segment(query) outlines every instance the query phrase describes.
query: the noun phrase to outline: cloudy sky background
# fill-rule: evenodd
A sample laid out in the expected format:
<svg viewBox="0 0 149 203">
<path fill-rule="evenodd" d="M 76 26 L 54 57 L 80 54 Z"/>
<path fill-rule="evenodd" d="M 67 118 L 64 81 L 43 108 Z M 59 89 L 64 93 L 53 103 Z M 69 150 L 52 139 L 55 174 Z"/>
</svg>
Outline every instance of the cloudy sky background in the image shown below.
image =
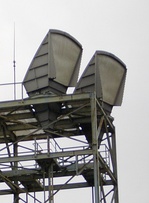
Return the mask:
<svg viewBox="0 0 149 203">
<path fill-rule="evenodd" d="M 13 82 L 13 42 L 14 23 L 15 21 L 16 53 L 16 81 L 21 82 L 36 51 L 42 40 L 47 33 L 49 29 L 58 29 L 67 32 L 77 39 L 83 45 L 83 54 L 81 66 L 81 73 L 96 50 L 102 50 L 110 52 L 114 54 L 122 60 L 126 65 L 128 70 L 123 103 L 121 107 L 115 107 L 113 111 L 115 122 L 117 137 L 118 177 L 119 175 L 119 195 L 120 203 L 148 203 L 149 162 L 149 136 L 148 132 L 149 120 L 149 110 L 148 106 L 149 102 L 149 20 L 149 2 L 146 0 L 91 0 L 14 0 L 0 0 L 0 71 L 0 84 Z M 75 194 L 71 200 L 71 203 L 75 203 L 77 198 L 77 203 L 85 202 L 90 203 L 91 200 L 87 190 L 83 193 L 81 189 L 81 192 L 74 192 L 68 194 Z M 13 98 L 13 91 L 8 90 L 6 86 L 0 87 L 0 101 L 5 100 L 9 98 Z M 60 197 L 62 202 L 70 202 L 67 191 Z M 0 197 L 0 201 L 5 200 L 5 202 L 9 202 L 6 197 Z M 60 202 L 59 198 L 56 202 Z"/>
</svg>

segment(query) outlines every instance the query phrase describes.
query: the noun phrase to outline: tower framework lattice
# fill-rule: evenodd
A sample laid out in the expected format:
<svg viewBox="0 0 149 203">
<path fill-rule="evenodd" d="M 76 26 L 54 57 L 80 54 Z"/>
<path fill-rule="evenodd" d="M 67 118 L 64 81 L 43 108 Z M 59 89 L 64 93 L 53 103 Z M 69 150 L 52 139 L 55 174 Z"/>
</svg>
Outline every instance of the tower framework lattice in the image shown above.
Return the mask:
<svg viewBox="0 0 149 203">
<path fill-rule="evenodd" d="M 115 128 L 113 124 L 113 119 L 108 111 L 105 110 L 102 101 L 98 100 L 95 93 L 83 93 L 79 94 L 74 94 L 58 96 L 43 96 L 19 100 L 0 102 L 0 185 L 0 199 L 2 195 L 13 195 L 13 203 L 26 202 L 48 202 L 53 203 L 55 195 L 61 190 L 76 189 L 89 187 L 92 188 L 92 203 L 118 203 L 117 163 L 116 162 L 116 151 Z M 48 124 L 41 127 L 40 122 L 36 116 L 34 106 L 39 105 L 44 105 L 59 104 L 61 107 L 59 116 Z M 60 180 L 65 177 L 64 182 L 57 183 L 56 180 Z M 37 195 L 38 192 L 42 192 L 42 195 Z M 76 176 L 81 178 L 75 179 Z"/>
</svg>

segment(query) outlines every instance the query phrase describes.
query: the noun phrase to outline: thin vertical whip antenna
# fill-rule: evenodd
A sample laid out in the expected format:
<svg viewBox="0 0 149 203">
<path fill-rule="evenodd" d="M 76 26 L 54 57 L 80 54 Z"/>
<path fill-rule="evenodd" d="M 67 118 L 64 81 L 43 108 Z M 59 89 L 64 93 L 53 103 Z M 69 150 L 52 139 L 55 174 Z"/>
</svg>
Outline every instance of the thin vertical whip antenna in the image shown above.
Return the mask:
<svg viewBox="0 0 149 203">
<path fill-rule="evenodd" d="M 16 67 L 15 54 L 15 22 L 14 24 L 14 42 L 13 47 L 14 45 L 13 50 L 13 64 L 14 78 L 14 100 L 16 100 Z"/>
</svg>

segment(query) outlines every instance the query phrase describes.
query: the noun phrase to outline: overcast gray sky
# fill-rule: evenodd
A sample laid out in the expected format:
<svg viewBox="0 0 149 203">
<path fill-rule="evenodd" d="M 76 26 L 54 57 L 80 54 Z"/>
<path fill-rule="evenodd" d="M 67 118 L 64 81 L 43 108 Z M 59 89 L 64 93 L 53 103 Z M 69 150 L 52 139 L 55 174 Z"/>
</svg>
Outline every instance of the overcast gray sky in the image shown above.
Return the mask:
<svg viewBox="0 0 149 203">
<path fill-rule="evenodd" d="M 0 83 L 13 82 L 13 30 L 15 21 L 16 39 L 16 73 L 17 81 L 22 81 L 30 63 L 39 45 L 49 29 L 59 29 L 67 32 L 76 38 L 83 45 L 83 54 L 81 67 L 81 71 L 85 68 L 87 64 L 96 50 L 102 50 L 110 52 L 114 54 L 122 60 L 126 65 L 128 70 L 126 83 L 123 103 L 121 107 L 115 107 L 113 111 L 117 135 L 117 148 L 120 203 L 148 203 L 149 161 L 149 136 L 148 132 L 149 120 L 149 110 L 148 106 L 149 102 L 149 48 L 149 1 L 145 0 L 85 0 L 0 0 L 0 68 L 1 72 L 0 77 Z M 89 193 L 84 190 L 86 192 L 72 192 L 72 196 L 71 203 L 91 202 Z M 3 88 L 0 88 L 0 100 L 4 100 L 14 95 Z M 67 190 L 61 197 L 61 202 L 70 202 L 67 197 Z M 6 197 L 0 197 L 0 201 L 10 202 Z"/>
</svg>

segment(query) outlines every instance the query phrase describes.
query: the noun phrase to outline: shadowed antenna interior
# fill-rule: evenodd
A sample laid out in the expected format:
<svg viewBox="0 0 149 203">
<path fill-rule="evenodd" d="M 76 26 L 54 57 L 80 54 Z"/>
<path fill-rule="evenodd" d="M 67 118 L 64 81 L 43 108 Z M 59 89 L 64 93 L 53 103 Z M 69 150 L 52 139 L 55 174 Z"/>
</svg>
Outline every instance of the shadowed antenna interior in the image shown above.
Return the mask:
<svg viewBox="0 0 149 203">
<path fill-rule="evenodd" d="M 13 41 L 14 39 L 13 44 L 13 67 L 14 75 L 13 73 L 14 77 L 13 79 L 14 81 L 13 80 L 14 86 L 14 100 L 16 100 L 16 66 L 15 53 L 15 22 L 14 24 L 14 31 L 13 36 L 14 34 L 13 39 L 14 37 Z"/>
</svg>

